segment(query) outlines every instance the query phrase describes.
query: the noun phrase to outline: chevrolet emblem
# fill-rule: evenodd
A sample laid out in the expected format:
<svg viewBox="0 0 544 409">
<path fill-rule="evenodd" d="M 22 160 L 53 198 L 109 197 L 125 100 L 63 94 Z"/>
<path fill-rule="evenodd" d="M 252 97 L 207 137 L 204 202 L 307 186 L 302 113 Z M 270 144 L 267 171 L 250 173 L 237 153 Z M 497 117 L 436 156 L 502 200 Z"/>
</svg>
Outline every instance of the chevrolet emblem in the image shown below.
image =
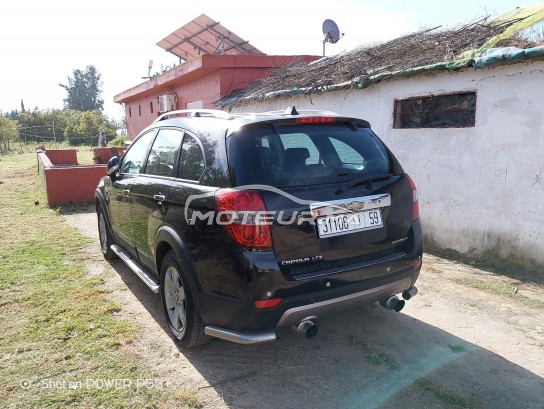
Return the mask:
<svg viewBox="0 0 544 409">
<path fill-rule="evenodd" d="M 365 207 L 365 203 L 363 202 L 353 202 L 348 204 L 347 204 L 346 208 L 352 211 L 357 211 L 361 210 Z"/>
</svg>

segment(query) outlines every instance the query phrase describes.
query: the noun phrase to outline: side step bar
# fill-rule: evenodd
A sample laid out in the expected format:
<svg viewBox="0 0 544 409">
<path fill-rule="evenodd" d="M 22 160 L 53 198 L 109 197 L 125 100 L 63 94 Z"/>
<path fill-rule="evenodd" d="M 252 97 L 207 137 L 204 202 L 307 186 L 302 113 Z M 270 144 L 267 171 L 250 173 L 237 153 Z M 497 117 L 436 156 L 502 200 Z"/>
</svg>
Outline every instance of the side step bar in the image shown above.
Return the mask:
<svg viewBox="0 0 544 409">
<path fill-rule="evenodd" d="M 155 277 L 141 267 L 137 260 L 136 260 L 127 252 L 123 248 L 116 244 L 109 246 L 119 257 L 135 274 L 139 276 L 146 285 L 155 293 L 159 293 L 159 285 L 157 282 Z"/>
<path fill-rule="evenodd" d="M 222 328 L 207 325 L 204 329 L 204 334 L 211 336 L 235 343 L 248 345 L 253 344 L 272 341 L 276 341 L 276 335 L 274 331 L 269 331 L 254 333 L 248 333 L 240 332 L 229 330 Z"/>
</svg>

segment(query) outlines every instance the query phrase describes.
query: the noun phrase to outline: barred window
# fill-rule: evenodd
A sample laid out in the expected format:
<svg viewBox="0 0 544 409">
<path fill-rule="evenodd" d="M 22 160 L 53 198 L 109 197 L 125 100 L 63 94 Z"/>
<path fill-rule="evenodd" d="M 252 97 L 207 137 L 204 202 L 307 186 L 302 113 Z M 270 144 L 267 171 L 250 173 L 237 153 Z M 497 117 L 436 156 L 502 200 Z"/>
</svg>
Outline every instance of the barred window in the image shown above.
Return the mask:
<svg viewBox="0 0 544 409">
<path fill-rule="evenodd" d="M 476 97 L 476 92 L 464 92 L 462 93 L 444 94 L 440 95 L 416 97 L 400 100 L 395 100 L 394 105 L 394 129 L 419 128 L 452 128 L 475 127 Z"/>
</svg>

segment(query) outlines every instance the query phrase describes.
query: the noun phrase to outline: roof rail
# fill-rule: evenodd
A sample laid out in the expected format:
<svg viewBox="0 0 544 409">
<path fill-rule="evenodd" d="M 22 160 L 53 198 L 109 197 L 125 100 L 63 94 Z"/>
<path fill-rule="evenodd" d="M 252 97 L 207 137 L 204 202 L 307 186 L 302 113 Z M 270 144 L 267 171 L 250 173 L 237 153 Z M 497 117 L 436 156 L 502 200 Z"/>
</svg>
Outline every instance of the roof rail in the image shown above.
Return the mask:
<svg viewBox="0 0 544 409">
<path fill-rule="evenodd" d="M 187 109 L 183 110 L 178 110 L 167 112 L 163 114 L 156 118 L 153 122 L 157 122 L 168 118 L 172 116 L 181 115 L 185 114 L 186 116 L 195 117 L 210 117 L 226 119 L 233 119 L 232 115 L 227 112 L 222 110 L 208 109 Z"/>
</svg>

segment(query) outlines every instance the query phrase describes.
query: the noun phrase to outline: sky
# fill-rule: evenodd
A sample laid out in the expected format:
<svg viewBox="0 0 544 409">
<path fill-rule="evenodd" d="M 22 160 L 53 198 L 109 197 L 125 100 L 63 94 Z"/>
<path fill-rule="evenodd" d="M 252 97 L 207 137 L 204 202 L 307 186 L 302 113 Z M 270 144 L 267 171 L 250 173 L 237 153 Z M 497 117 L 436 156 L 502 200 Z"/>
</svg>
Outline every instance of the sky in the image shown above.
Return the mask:
<svg viewBox="0 0 544 409">
<path fill-rule="evenodd" d="M 240 0 L 212 0 L 208 1 L 164 0 L 145 1 L 123 0 L 19 0 L 3 2 L 0 8 L 2 17 L 0 29 L 0 112 L 21 111 L 21 99 L 28 110 L 62 109 L 66 91 L 58 84 L 67 84 L 75 69 L 85 70 L 88 65 L 93 65 L 101 75 L 105 114 L 111 119 L 120 120 L 123 115 L 122 106 L 113 102 L 114 96 L 145 81 L 142 77 L 147 76 L 149 59 L 154 61 L 151 73 L 160 71 L 161 66 L 179 64 L 179 59 L 156 45 L 162 38 L 204 13 L 267 55 L 322 55 L 324 38 L 322 28 L 325 19 L 333 19 L 343 35 L 336 44 L 327 43 L 325 47 L 326 55 L 334 55 L 364 45 L 388 40 L 421 29 L 440 25 L 448 27 L 470 22 L 488 15 L 497 16 L 515 8 L 540 4 L 536 1 L 511 0 L 459 0 L 447 2 L 432 0 L 295 0 L 244 1 Z"/>
</svg>

